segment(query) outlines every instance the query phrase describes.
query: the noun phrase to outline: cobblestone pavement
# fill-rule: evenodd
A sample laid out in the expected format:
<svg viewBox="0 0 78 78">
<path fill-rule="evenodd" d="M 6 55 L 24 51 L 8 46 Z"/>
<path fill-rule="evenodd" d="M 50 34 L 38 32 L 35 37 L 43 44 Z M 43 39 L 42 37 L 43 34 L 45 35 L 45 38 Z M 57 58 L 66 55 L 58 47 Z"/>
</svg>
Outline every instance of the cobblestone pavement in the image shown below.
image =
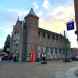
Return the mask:
<svg viewBox="0 0 78 78">
<path fill-rule="evenodd" d="M 23 63 L 0 63 L 0 78 L 78 78 L 78 77 L 75 77 L 73 73 L 75 69 L 78 69 L 78 62 L 70 62 L 68 63 L 52 61 L 53 62 L 48 62 L 48 64 L 37 64 Z"/>
</svg>

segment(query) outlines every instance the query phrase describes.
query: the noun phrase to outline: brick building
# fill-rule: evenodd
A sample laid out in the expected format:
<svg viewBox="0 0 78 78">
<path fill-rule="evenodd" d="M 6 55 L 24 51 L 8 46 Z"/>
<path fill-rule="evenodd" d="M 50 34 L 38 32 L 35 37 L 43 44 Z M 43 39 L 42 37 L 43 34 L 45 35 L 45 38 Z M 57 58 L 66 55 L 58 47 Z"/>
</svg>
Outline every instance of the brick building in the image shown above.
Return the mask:
<svg viewBox="0 0 78 78">
<path fill-rule="evenodd" d="M 76 32 L 75 32 L 77 36 L 77 42 L 78 40 L 78 0 L 74 0 L 74 3 L 75 15 L 76 27 Z"/>
<path fill-rule="evenodd" d="M 40 58 L 40 54 L 43 52 L 47 54 L 47 59 L 60 59 L 64 57 L 65 41 L 66 41 L 68 47 L 70 47 L 70 43 L 63 35 L 50 31 L 40 28 L 39 28 L 38 24 L 39 26 L 39 18 L 34 12 L 32 8 L 31 9 L 27 16 L 25 16 L 23 21 L 20 21 L 19 18 L 13 28 L 12 36 L 11 41 L 11 52 L 12 52 L 18 55 L 20 61 L 25 61 L 23 60 L 28 59 L 32 49 L 36 52 L 38 58 L 39 56 Z"/>
</svg>

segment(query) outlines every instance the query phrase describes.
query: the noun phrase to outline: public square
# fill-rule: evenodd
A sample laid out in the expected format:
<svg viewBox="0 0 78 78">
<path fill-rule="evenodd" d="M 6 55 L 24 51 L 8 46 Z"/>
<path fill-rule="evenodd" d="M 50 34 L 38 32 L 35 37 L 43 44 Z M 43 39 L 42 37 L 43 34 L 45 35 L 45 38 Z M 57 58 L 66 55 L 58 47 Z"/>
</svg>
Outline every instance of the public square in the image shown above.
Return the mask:
<svg viewBox="0 0 78 78">
<path fill-rule="evenodd" d="M 66 62 L 58 61 L 60 62 L 56 61 L 50 61 L 52 62 L 48 62 L 47 64 L 39 64 L 35 63 L 37 64 L 25 63 L 0 63 L 0 78 L 78 78 L 78 77 L 75 76 L 74 71 L 78 69 L 78 62 L 76 61 L 70 62 Z"/>
</svg>

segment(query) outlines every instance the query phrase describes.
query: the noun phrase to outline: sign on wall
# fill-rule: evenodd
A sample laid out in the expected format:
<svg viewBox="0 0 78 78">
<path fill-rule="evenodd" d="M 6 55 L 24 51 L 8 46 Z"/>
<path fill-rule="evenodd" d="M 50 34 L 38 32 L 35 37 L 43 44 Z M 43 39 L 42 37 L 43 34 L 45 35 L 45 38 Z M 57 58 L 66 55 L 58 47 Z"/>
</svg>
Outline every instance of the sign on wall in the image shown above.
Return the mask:
<svg viewBox="0 0 78 78">
<path fill-rule="evenodd" d="M 74 28 L 74 21 L 71 21 L 67 22 L 67 30 L 73 30 Z"/>
</svg>

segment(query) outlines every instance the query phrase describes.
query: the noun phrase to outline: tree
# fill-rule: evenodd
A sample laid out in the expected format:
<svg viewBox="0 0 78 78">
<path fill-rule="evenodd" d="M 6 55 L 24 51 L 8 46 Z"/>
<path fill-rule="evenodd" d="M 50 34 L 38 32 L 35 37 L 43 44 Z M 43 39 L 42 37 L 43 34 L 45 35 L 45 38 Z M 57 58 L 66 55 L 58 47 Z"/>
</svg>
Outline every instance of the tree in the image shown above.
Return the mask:
<svg viewBox="0 0 78 78">
<path fill-rule="evenodd" d="M 10 53 L 10 35 L 8 35 L 6 40 L 4 44 L 4 47 L 3 51 L 7 53 Z"/>
</svg>

